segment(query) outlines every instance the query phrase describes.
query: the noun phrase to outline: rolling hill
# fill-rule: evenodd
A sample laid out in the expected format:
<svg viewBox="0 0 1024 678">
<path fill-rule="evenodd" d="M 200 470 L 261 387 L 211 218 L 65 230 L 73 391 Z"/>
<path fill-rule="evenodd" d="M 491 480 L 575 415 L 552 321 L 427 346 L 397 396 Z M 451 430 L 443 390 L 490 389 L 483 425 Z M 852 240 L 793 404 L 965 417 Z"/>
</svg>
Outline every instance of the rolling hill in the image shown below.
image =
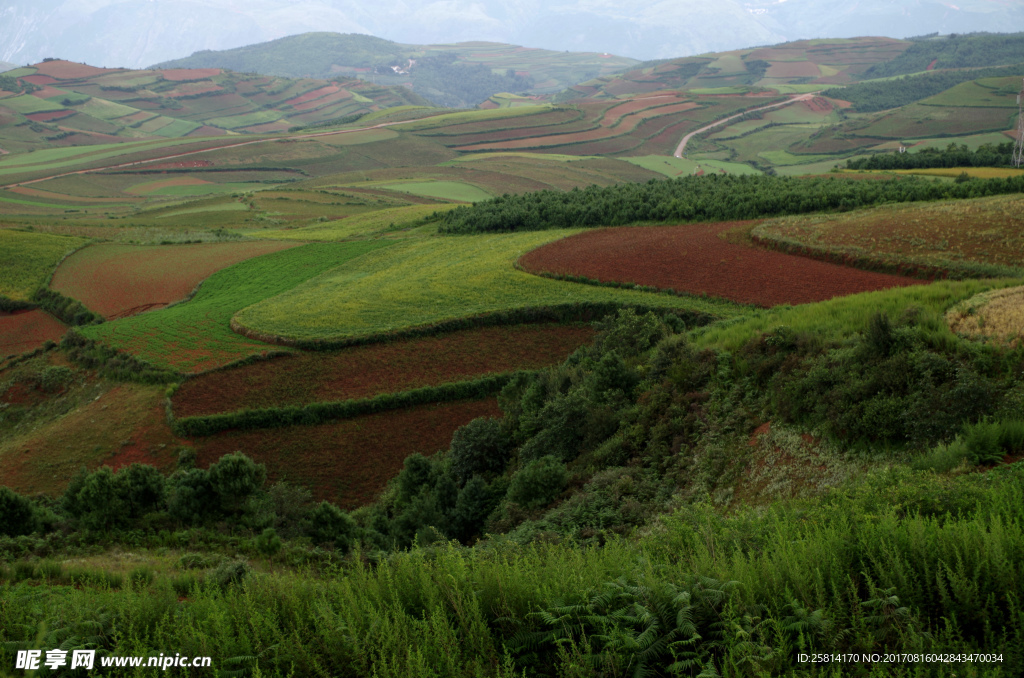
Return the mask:
<svg viewBox="0 0 1024 678">
<path fill-rule="evenodd" d="M 428 103 L 405 88 L 377 85 L 356 78 L 336 77 L 329 81 L 305 78 L 295 79 L 237 73 L 215 69 L 161 69 L 149 70 L 103 69 L 61 60 L 52 60 L 6 72 L 0 83 L 0 143 L 8 151 L 54 146 L 111 143 L 128 140 L 191 138 L 232 133 L 274 133 L 296 126 L 311 125 L 401 105 L 424 105 Z"/>
<path fill-rule="evenodd" d="M 553 93 L 581 81 L 622 70 L 638 63 L 633 59 L 598 53 L 560 52 L 487 42 L 471 42 L 436 45 L 406 45 L 366 35 L 327 33 L 307 33 L 229 50 L 197 52 L 189 57 L 163 62 L 153 68 L 220 68 L 279 76 L 330 78 L 339 75 L 369 79 L 379 84 L 404 85 L 438 105 L 453 107 L 474 107 L 496 92 Z"/>
</svg>

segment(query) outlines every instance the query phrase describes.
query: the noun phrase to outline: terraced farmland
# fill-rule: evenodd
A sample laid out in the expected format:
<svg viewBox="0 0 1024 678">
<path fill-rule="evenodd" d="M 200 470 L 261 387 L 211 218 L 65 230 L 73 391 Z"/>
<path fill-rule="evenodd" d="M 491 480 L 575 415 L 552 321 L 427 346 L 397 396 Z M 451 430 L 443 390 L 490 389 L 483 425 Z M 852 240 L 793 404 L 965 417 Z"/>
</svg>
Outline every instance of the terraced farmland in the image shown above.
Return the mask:
<svg viewBox="0 0 1024 678">
<path fill-rule="evenodd" d="M 593 303 L 612 303 L 673 308 L 723 316 L 735 314 L 736 309 L 727 303 L 581 285 L 545 279 L 515 270 L 512 265 L 522 254 L 541 245 L 574 233 L 568 229 L 530 233 L 447 238 L 398 242 L 384 251 L 370 252 L 347 266 L 334 269 L 267 300 L 247 306 L 233 318 L 237 329 L 260 336 L 304 340 L 343 340 L 408 330 L 468 316 L 511 311 L 517 309 Z"/>
<path fill-rule="evenodd" d="M 53 276 L 51 288 L 79 301 L 91 310 L 109 319 L 125 317 L 183 300 L 206 278 L 217 271 L 247 259 L 293 247 L 295 243 L 262 241 L 164 246 L 141 246 L 110 244 L 97 244 L 80 250 L 64 261 Z"/>
<path fill-rule="evenodd" d="M 1024 268 L 1024 199 L 1017 194 L 964 201 L 947 201 L 925 204 L 881 206 L 874 209 L 839 215 L 797 217 L 769 221 L 754 229 L 753 235 L 769 244 L 780 247 L 805 247 L 826 256 L 830 254 L 838 260 L 860 258 L 891 266 L 902 264 L 910 268 L 917 266 L 957 271 L 961 274 L 983 274 L 993 266 Z"/>
<path fill-rule="evenodd" d="M 920 280 L 847 268 L 837 265 L 731 243 L 719 236 L 731 230 L 749 227 L 749 223 L 727 222 L 723 223 L 657 227 L 623 227 L 584 232 L 553 242 L 528 253 L 519 260 L 524 269 L 538 273 L 585 278 L 596 281 L 635 284 L 697 295 L 707 295 L 746 304 L 765 306 L 809 303 L 867 291 L 921 284 Z"/>
<path fill-rule="evenodd" d="M 266 464 L 270 480 L 285 480 L 310 488 L 316 498 L 329 500 L 346 509 L 352 509 L 369 503 L 402 468 L 405 458 L 416 453 L 431 455 L 447 447 L 455 430 L 478 417 L 498 417 L 500 413 L 495 398 L 425 406 L 376 414 L 325 424 L 240 432 L 228 431 L 196 441 L 199 465 L 205 467 L 232 451 L 241 450 L 258 462 Z"/>
<path fill-rule="evenodd" d="M 112 347 L 126 351 L 158 366 L 185 372 L 201 372 L 267 350 L 266 344 L 241 337 L 230 330 L 229 321 L 234 313 L 250 305 L 283 292 L 300 283 L 367 253 L 391 244 L 385 241 L 313 244 L 261 256 L 224 269 L 206 279 L 196 296 L 187 303 L 83 329 L 86 335 Z"/>
<path fill-rule="evenodd" d="M 358 399 L 473 378 L 487 374 L 545 367 L 557 363 L 593 337 L 594 331 L 587 326 L 534 325 L 500 328 L 480 328 L 440 336 L 352 348 L 340 352 L 295 354 L 200 376 L 184 383 L 173 396 L 174 413 L 177 418 L 238 410 L 300 405 L 316 402 Z"/>
</svg>

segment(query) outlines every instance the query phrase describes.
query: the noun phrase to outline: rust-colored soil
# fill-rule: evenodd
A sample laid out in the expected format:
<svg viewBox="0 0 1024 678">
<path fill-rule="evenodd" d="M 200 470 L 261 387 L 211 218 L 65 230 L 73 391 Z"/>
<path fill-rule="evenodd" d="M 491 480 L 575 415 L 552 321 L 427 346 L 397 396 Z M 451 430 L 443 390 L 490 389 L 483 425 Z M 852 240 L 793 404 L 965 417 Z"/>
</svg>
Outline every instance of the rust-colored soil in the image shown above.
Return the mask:
<svg viewBox="0 0 1024 678">
<path fill-rule="evenodd" d="M 254 431 L 228 431 L 197 442 L 198 462 L 201 467 L 207 467 L 224 455 L 241 450 L 258 462 L 267 464 L 269 481 L 284 480 L 309 487 L 317 500 L 331 500 L 347 510 L 368 504 L 402 468 L 405 458 L 415 453 L 430 455 L 447 447 L 455 430 L 478 416 L 501 416 L 496 399 L 440 404 L 382 413 L 314 426 L 300 426 Z"/>
<path fill-rule="evenodd" d="M 44 311 L 36 310 L 19 311 L 12 314 L 0 313 L 0 358 L 30 351 L 40 347 L 47 341 L 59 341 L 68 328 L 63 323 Z"/>
<path fill-rule="evenodd" d="M 293 247 L 298 244 L 273 241 L 234 242 L 160 246 L 139 246 L 115 244 L 99 244 L 84 248 L 66 259 L 58 268 L 51 284 L 52 289 L 81 302 L 89 309 L 110 319 L 129 316 L 183 299 L 204 279 L 218 270 L 253 257 Z"/>
<path fill-rule="evenodd" d="M 470 379 L 488 374 L 545 367 L 563 360 L 578 347 L 592 339 L 594 331 L 586 326 L 527 325 L 523 326 L 481 328 L 446 335 L 352 348 L 337 352 L 297 354 L 203 375 L 185 382 L 173 396 L 174 415 L 180 417 L 211 414 L 242 409 L 254 409 L 371 397 L 375 395 Z"/>
<path fill-rule="evenodd" d="M 866 291 L 919 284 L 923 281 L 865 271 L 728 242 L 718 235 L 746 224 L 735 222 L 660 227 L 624 227 L 587 231 L 544 246 L 524 255 L 519 262 L 527 271 L 579 276 L 601 281 L 625 282 L 695 294 L 702 294 L 760 306 L 808 303 Z"/>
</svg>

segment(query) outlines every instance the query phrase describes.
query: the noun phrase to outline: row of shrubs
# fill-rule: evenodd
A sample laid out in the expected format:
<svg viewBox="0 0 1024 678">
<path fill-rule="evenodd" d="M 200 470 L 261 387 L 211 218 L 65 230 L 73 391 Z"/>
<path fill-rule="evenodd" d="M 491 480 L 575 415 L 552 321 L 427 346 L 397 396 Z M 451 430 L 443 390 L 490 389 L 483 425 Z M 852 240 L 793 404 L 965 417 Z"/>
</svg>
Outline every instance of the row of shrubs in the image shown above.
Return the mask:
<svg viewBox="0 0 1024 678">
<path fill-rule="evenodd" d="M 55 501 L 22 496 L 6 487 L 0 487 L 0 535 L 11 537 L 71 530 L 93 535 L 119 533 L 126 535 L 135 530 L 152 533 L 190 527 L 209 528 L 219 525 L 256 535 L 255 550 L 271 556 L 282 547 L 278 531 L 287 538 L 308 538 L 313 544 L 330 546 L 343 552 L 348 550 L 356 538 L 357 528 L 352 518 L 335 505 L 325 502 L 313 505 L 308 491 L 282 483 L 266 488 L 266 469 L 241 453 L 226 455 L 206 469 L 195 468 L 195 452 L 185 447 L 181 452 L 177 471 L 168 476 L 149 465 L 133 464 L 117 471 L 105 466 L 90 472 L 83 468 L 72 480 L 61 497 Z"/>
<path fill-rule="evenodd" d="M 244 410 L 230 413 L 187 417 L 175 420 L 172 426 L 175 434 L 183 437 L 208 436 L 224 430 L 239 429 L 275 428 L 298 425 L 314 425 L 329 421 L 424 404 L 484 398 L 500 390 L 514 376 L 510 374 L 498 374 L 471 380 L 421 388 L 397 393 L 388 393 L 365 399 L 329 402 L 317 402 L 301 406 L 268 408 L 256 410 Z"/>
<path fill-rule="evenodd" d="M 73 326 L 81 326 L 100 323 L 104 321 L 103 317 L 89 310 L 80 302 L 65 296 L 54 290 L 46 288 L 38 288 L 32 296 L 32 301 L 40 307 L 67 324 Z"/>
<path fill-rule="evenodd" d="M 72 328 L 62 338 L 60 345 L 70 360 L 88 369 L 95 369 L 105 376 L 117 380 L 156 384 L 170 384 L 181 380 L 181 375 L 176 372 L 158 367 L 129 354 L 103 345 L 89 338 Z"/>
<path fill-rule="evenodd" d="M 261 334 L 244 327 L 232 318 L 232 331 L 264 342 L 297 347 L 306 350 L 332 350 L 361 345 L 436 335 L 482 327 L 547 323 L 592 322 L 611 315 L 627 307 L 639 313 L 650 313 L 660 317 L 672 315 L 689 327 L 703 326 L 718 319 L 712 315 L 689 309 L 674 309 L 636 305 L 625 305 L 615 302 L 576 302 L 538 307 L 524 307 L 447 320 L 430 325 L 383 334 L 375 334 L 334 339 L 301 340 Z"/>
</svg>

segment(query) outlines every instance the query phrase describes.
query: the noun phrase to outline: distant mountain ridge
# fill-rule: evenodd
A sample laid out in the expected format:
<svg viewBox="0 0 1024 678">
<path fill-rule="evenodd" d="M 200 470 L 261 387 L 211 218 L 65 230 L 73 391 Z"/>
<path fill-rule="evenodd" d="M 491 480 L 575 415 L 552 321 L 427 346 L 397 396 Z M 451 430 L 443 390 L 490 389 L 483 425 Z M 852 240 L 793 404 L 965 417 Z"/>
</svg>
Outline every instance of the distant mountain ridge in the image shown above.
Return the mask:
<svg viewBox="0 0 1024 678">
<path fill-rule="evenodd" d="M 550 51 L 500 43 L 476 42 L 435 45 L 406 45 L 367 35 L 313 32 L 223 51 L 199 51 L 188 57 L 160 63 L 153 68 L 220 68 L 278 76 L 328 78 L 340 75 L 360 77 L 384 85 L 403 85 L 438 105 L 450 107 L 473 107 L 497 92 L 554 93 L 581 81 L 618 72 L 638 64 L 637 60 L 606 54 Z"/>
<path fill-rule="evenodd" d="M 639 59 L 671 58 L 809 38 L 879 35 L 899 38 L 936 32 L 1002 31 L 1024 26 L 1024 0 L 859 0 L 853 3 L 826 0 L 546 0 L 381 0 L 371 4 L 348 0 L 161 0 L 8 0 L 0 10 L 0 60 L 29 64 L 51 56 L 106 66 L 139 67 L 207 49 L 222 50 L 311 31 L 328 31 L 368 34 L 407 44 L 436 44 L 475 40 L 511 43 L 551 49 L 619 54 Z"/>
<path fill-rule="evenodd" d="M 328 80 L 240 74 L 219 69 L 167 69 L 151 70 L 107 69 L 61 60 L 54 60 L 15 69 L 0 76 L 0 144 L 8 151 L 135 140 L 191 138 L 232 133 L 276 133 L 292 128 L 357 118 L 367 113 L 397 106 L 425 106 L 429 103 L 403 87 L 389 87 L 340 76 Z"/>
</svg>

